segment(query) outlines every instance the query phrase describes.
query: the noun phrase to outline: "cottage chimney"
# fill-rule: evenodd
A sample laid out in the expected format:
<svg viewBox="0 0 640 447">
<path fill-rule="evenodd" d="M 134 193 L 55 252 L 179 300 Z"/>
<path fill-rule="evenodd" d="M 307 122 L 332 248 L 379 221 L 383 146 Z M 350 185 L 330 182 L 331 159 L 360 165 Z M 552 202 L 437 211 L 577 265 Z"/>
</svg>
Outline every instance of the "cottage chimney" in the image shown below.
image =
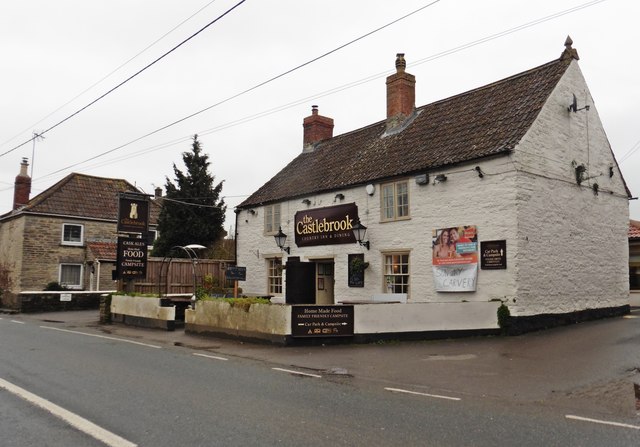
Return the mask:
<svg viewBox="0 0 640 447">
<path fill-rule="evenodd" d="M 314 144 L 322 140 L 332 138 L 334 123 L 333 119 L 319 115 L 317 105 L 312 105 L 312 114 L 303 120 L 304 135 L 303 136 L 303 151 L 312 151 Z"/>
<path fill-rule="evenodd" d="M 387 130 L 392 130 L 402 124 L 406 119 L 412 115 L 415 109 L 415 76 L 405 72 L 406 64 L 404 57 L 404 53 L 397 53 L 395 64 L 397 72 L 387 78 L 386 82 L 387 88 Z"/>
<path fill-rule="evenodd" d="M 20 167 L 20 173 L 16 176 L 14 186 L 14 194 L 13 209 L 15 210 L 27 204 L 29 200 L 31 187 L 31 179 L 26 171 L 29 166 L 27 158 L 23 158 Z"/>
<path fill-rule="evenodd" d="M 163 194 L 162 188 L 160 187 L 156 187 L 154 191 L 154 197 L 157 198 L 161 198 Z"/>
</svg>

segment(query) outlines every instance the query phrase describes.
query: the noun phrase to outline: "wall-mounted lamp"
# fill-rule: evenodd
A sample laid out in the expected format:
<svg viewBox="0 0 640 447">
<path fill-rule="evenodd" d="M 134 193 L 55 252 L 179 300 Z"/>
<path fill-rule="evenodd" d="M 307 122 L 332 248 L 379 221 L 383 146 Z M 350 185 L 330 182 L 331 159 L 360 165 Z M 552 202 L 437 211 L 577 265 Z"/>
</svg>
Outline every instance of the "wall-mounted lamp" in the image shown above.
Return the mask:
<svg viewBox="0 0 640 447">
<path fill-rule="evenodd" d="M 483 178 L 484 176 L 484 174 L 479 166 L 477 166 L 474 168 L 477 173 L 478 173 L 479 178 Z"/>
<path fill-rule="evenodd" d="M 255 215 L 256 213 L 257 212 L 253 209 L 249 209 L 248 211 L 250 214 Z"/>
<path fill-rule="evenodd" d="M 344 200 L 345 196 L 343 195 L 345 194 L 339 193 L 335 195 L 334 202 L 337 200 L 341 200 L 340 201 Z"/>
<path fill-rule="evenodd" d="M 434 184 L 437 183 L 445 182 L 447 180 L 447 176 L 444 174 L 439 174 L 435 177 Z"/>
<path fill-rule="evenodd" d="M 304 199 L 303 198 L 302 203 L 308 206 L 312 203 L 311 202 L 309 199 Z"/>
<path fill-rule="evenodd" d="M 287 235 L 283 233 L 281 227 L 279 227 L 279 231 L 278 232 L 274 237 L 275 241 L 277 245 L 282 251 L 288 253 L 286 254 L 290 254 L 290 247 L 285 245 L 287 237 Z"/>
<path fill-rule="evenodd" d="M 368 251 L 370 248 L 370 241 L 363 241 L 364 237 L 365 238 L 367 227 L 361 224 L 359 220 L 352 228 L 353 233 L 356 240 L 360 245 L 366 247 Z"/>
</svg>

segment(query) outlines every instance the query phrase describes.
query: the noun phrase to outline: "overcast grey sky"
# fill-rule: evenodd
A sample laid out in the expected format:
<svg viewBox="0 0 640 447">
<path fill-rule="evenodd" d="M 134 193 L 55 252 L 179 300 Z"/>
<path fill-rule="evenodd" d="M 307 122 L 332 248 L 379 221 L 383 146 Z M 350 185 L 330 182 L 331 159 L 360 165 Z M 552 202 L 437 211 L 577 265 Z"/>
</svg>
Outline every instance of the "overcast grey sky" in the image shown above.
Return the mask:
<svg viewBox="0 0 640 447">
<path fill-rule="evenodd" d="M 640 2 L 625 0 L 425 0 L 386 1 L 382 0 L 248 0 L 166 57 L 85 110 L 45 134 L 35 145 L 32 198 L 71 172 L 126 179 L 149 193 L 165 183 L 165 175 L 173 179 L 172 162 L 182 168 L 181 153 L 190 149 L 190 139 L 196 132 L 209 156 L 216 181 L 225 180 L 223 194 L 228 205 L 226 228 L 234 224 L 232 208 L 263 184 L 302 150 L 302 120 L 317 103 L 321 114 L 335 119 L 334 136 L 385 119 L 385 77 L 394 71 L 395 53 L 405 52 L 409 72 L 417 76 L 416 105 L 422 105 L 476 88 L 558 58 L 567 35 L 571 35 L 597 109 L 632 195 L 640 195 L 640 125 L 640 63 L 638 57 Z M 23 157 L 32 158 L 33 143 L 12 149 L 92 102 L 240 2 L 236 0 L 89 0 L 22 0 L 0 4 L 0 39 L 2 51 L 0 138 L 0 155 L 0 215 L 12 209 L 13 183 Z M 278 79 L 221 104 L 215 105 L 334 49 L 422 7 L 432 4 L 415 14 Z M 207 111 L 146 137 L 140 138 L 207 107 Z M 630 201 L 631 218 L 640 219 L 640 203 Z"/>
</svg>

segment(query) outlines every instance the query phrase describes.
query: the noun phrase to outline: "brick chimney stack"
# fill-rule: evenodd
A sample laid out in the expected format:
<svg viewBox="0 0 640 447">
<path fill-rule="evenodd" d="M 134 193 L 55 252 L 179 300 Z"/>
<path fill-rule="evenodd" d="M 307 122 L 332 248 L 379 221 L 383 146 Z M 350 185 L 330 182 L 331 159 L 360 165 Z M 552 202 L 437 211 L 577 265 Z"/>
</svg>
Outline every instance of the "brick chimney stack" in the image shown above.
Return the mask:
<svg viewBox="0 0 640 447">
<path fill-rule="evenodd" d="M 328 139 L 333 137 L 333 131 L 334 123 L 333 119 L 319 115 L 317 105 L 312 105 L 312 114 L 303 120 L 303 126 L 304 130 L 303 139 L 303 151 L 313 151 L 313 144 L 314 144 L 322 140 Z"/>
<path fill-rule="evenodd" d="M 157 198 L 161 198 L 163 194 L 163 191 L 161 187 L 156 187 L 154 191 L 154 197 Z"/>
<path fill-rule="evenodd" d="M 29 166 L 27 158 L 23 158 L 20 167 L 20 173 L 16 176 L 14 186 L 14 194 L 13 209 L 15 210 L 27 204 L 29 200 L 31 187 L 31 179 L 26 171 Z"/>
<path fill-rule="evenodd" d="M 395 64 L 397 72 L 386 79 L 387 91 L 387 130 L 391 130 L 401 124 L 412 115 L 415 109 L 415 76 L 405 72 L 406 64 L 404 57 L 404 53 L 397 53 Z"/>
</svg>

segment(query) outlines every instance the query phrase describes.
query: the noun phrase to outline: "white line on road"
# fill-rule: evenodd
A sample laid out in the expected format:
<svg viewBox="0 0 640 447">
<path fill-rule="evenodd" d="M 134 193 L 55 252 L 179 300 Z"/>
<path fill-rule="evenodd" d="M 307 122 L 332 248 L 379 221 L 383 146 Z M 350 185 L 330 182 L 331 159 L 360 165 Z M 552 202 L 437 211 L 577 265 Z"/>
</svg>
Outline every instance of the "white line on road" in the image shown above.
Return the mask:
<svg viewBox="0 0 640 447">
<path fill-rule="evenodd" d="M 626 319 L 634 319 L 639 318 L 638 316 L 634 315 L 626 315 L 621 318 Z"/>
<path fill-rule="evenodd" d="M 291 370 L 279 368 L 272 368 L 272 369 L 277 371 L 286 372 L 292 374 L 310 377 L 318 378 L 322 378 L 322 376 L 320 375 L 313 374 L 300 372 L 298 371 Z"/>
<path fill-rule="evenodd" d="M 226 358 L 218 356 L 209 355 L 197 353 L 193 353 L 194 356 L 198 356 L 207 358 L 212 359 L 226 361 L 229 359 L 227 358 Z"/>
<path fill-rule="evenodd" d="M 26 324 L 24 322 L 16 320 L 11 320 L 12 323 L 22 324 Z"/>
<path fill-rule="evenodd" d="M 419 395 L 429 397 L 449 400 L 460 401 L 461 399 L 459 398 L 447 396 L 437 395 L 431 394 L 412 391 L 402 389 L 385 387 L 384 389 L 388 391 L 402 393 L 417 395 Z"/>
<path fill-rule="evenodd" d="M 640 426 L 638 426 L 627 424 L 609 421 L 600 420 L 588 418 L 572 415 L 564 415 L 568 419 L 601 424 L 614 426 L 624 428 L 628 428 L 638 430 L 640 430 Z"/>
<path fill-rule="evenodd" d="M 25 400 L 47 411 L 53 415 L 61 419 L 70 425 L 90 436 L 112 447 L 136 447 L 137 445 L 113 433 L 108 431 L 89 421 L 55 404 L 1 378 L 0 379 L 0 387 Z"/>
<path fill-rule="evenodd" d="M 135 341 L 124 339 L 106 336 L 96 334 L 92 334 L 64 329 L 54 327 L 44 326 L 40 326 L 40 328 L 52 330 L 69 333 L 87 336 L 99 338 L 116 341 L 133 344 L 154 348 L 161 349 L 161 346 L 153 345 Z"/>
</svg>

